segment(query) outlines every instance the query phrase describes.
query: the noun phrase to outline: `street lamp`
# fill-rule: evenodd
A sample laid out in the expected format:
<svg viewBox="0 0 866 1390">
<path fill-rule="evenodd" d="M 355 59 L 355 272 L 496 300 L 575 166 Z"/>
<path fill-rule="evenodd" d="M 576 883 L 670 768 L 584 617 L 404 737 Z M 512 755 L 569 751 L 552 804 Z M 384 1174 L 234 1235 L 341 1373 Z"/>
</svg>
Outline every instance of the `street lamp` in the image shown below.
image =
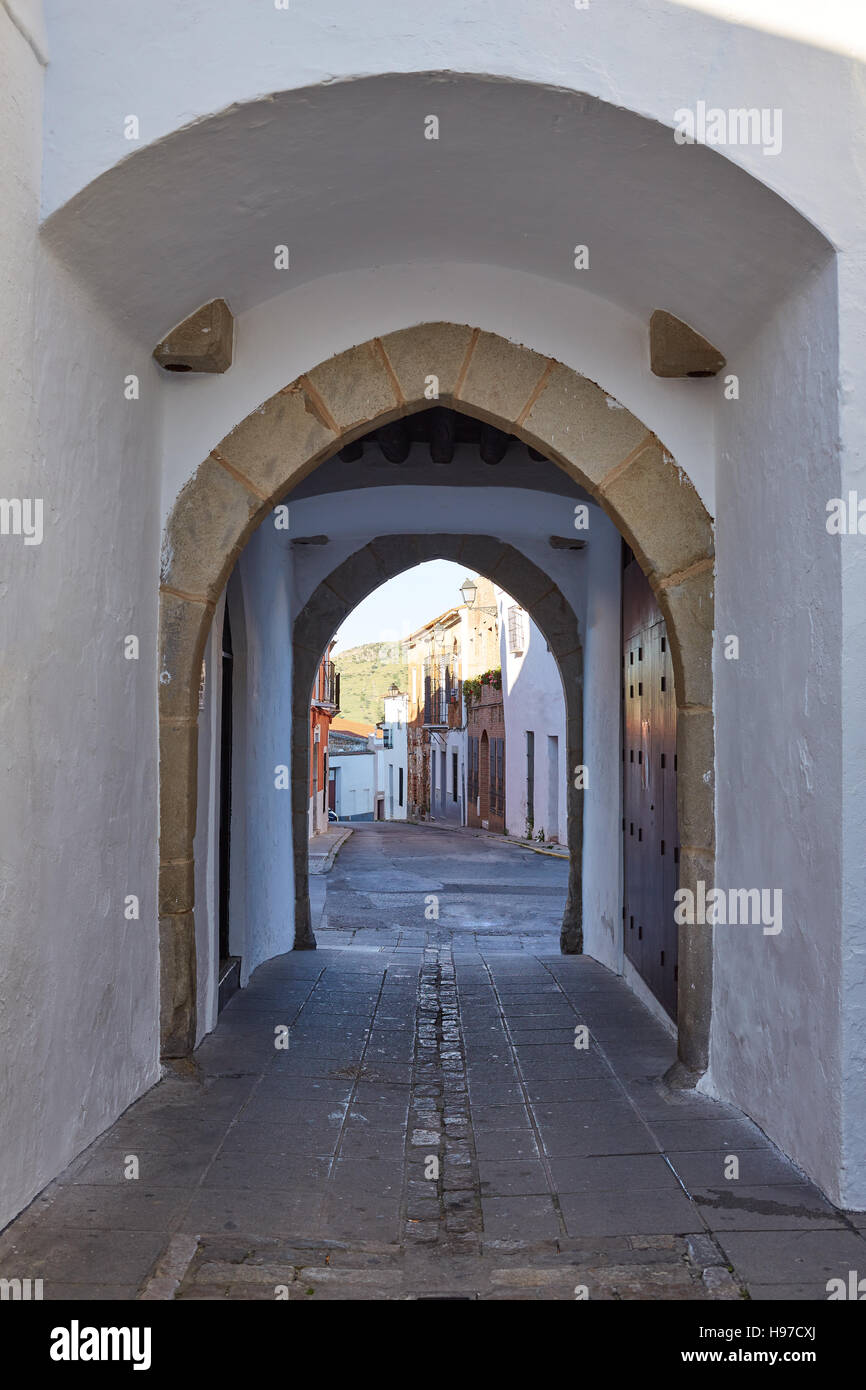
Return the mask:
<svg viewBox="0 0 866 1390">
<path fill-rule="evenodd" d="M 465 603 L 469 609 L 476 612 L 494 614 L 498 614 L 498 607 L 494 606 L 475 605 L 475 600 L 477 596 L 478 586 L 471 577 L 467 577 L 464 581 L 459 590 L 463 597 Z"/>
<path fill-rule="evenodd" d="M 477 586 L 471 577 L 467 577 L 460 588 L 460 591 L 467 606 L 471 608 L 474 603 L 477 593 Z"/>
</svg>

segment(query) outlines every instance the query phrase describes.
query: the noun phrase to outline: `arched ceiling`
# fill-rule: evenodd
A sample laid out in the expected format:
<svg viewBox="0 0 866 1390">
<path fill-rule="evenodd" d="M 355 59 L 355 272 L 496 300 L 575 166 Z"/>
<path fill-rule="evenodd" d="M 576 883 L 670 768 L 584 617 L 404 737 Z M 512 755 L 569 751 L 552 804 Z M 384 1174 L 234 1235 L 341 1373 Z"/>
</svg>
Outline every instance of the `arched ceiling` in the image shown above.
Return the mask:
<svg viewBox="0 0 866 1390">
<path fill-rule="evenodd" d="M 664 307 L 695 325 L 725 352 L 749 337 L 782 298 L 830 253 L 826 240 L 786 203 L 714 149 L 675 144 L 671 129 L 590 97 L 526 83 L 442 74 L 376 77 L 295 91 L 230 109 L 148 146 L 105 173 L 43 225 L 51 244 L 146 342 L 153 343 L 185 315 L 210 298 L 224 296 L 236 314 L 303 282 L 343 270 L 431 260 L 490 264 L 526 271 L 612 301 L 647 321 L 653 308 Z M 290 247 L 290 269 L 274 269 L 274 247 Z M 589 246 L 589 269 L 574 270 L 574 247 Z M 425 116 L 439 117 L 439 140 L 424 139 Z"/>
</svg>

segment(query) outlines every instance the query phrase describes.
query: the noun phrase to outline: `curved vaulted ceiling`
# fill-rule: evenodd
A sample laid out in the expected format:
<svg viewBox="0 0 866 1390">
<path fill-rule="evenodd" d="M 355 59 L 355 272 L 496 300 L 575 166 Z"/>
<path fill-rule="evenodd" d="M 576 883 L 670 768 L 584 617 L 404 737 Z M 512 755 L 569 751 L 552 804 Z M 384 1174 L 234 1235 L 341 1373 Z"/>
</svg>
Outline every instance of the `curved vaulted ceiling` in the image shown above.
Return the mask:
<svg viewBox="0 0 866 1390">
<path fill-rule="evenodd" d="M 225 296 L 236 314 L 305 281 L 343 270 L 437 260 L 492 264 L 532 273 L 612 301 L 646 320 L 660 306 L 690 321 L 725 352 L 747 339 L 781 299 L 831 253 L 827 241 L 784 201 L 713 148 L 675 144 L 671 129 L 590 97 L 528 83 L 431 73 L 370 78 L 287 92 L 230 109 L 145 147 L 97 179 L 43 224 L 52 244 L 143 338 L 153 343 L 186 314 L 213 297 Z M 289 246 L 290 269 L 275 270 L 274 247 Z M 439 140 L 425 139 L 425 118 L 434 113 L 439 119 Z M 575 246 L 589 247 L 589 269 L 574 269 Z"/>
</svg>

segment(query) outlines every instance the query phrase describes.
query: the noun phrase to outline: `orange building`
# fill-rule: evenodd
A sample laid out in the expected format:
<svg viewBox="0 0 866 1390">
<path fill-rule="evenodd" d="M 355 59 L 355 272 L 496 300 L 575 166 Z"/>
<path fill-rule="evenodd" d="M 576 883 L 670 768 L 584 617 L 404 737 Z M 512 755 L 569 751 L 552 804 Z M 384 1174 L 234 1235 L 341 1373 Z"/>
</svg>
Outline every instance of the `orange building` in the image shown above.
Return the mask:
<svg viewBox="0 0 866 1390">
<path fill-rule="evenodd" d="M 334 644 L 333 640 L 328 646 L 326 653 L 319 666 L 311 697 L 310 712 L 310 747 L 309 832 L 311 837 L 328 827 L 328 737 L 332 720 L 339 710 L 340 688 L 340 677 L 330 657 Z"/>
</svg>

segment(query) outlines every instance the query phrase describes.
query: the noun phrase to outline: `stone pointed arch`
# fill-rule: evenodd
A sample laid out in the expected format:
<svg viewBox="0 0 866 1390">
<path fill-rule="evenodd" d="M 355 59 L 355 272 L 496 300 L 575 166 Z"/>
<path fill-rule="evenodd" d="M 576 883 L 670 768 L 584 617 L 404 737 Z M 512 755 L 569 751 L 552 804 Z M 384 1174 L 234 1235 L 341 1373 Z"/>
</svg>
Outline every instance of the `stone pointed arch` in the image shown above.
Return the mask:
<svg viewBox="0 0 866 1390">
<path fill-rule="evenodd" d="M 328 642 L 337 627 L 361 601 L 390 579 L 431 559 L 446 559 L 477 571 L 511 594 L 536 622 L 556 659 L 562 681 L 566 715 L 567 766 L 572 769 L 583 763 L 583 654 L 576 615 L 554 581 L 514 547 L 490 535 L 450 534 L 391 534 L 374 539 L 348 557 L 321 581 L 295 620 L 293 634 L 292 830 L 295 892 L 295 949 L 314 949 L 308 882 L 308 817 L 310 746 L 309 702 L 318 666 Z M 583 835 L 583 798 L 569 777 L 567 805 L 569 883 L 561 931 L 561 948 L 570 953 L 583 950 L 581 883 Z"/>
<path fill-rule="evenodd" d="M 193 910 L 193 840 L 196 816 L 197 695 L 201 657 L 216 600 L 245 542 L 272 506 L 323 461 L 348 442 L 393 419 L 426 408 L 437 392 L 438 402 L 494 424 L 543 452 L 593 495 L 631 545 L 660 603 L 670 635 L 678 711 L 678 803 L 681 845 L 680 880 L 684 887 L 713 883 L 715 845 L 712 686 L 713 528 L 696 490 L 655 435 L 595 384 L 557 361 L 475 327 L 435 322 L 401 330 L 352 348 L 316 366 L 262 404 L 218 444 L 180 494 L 166 524 L 161 571 L 160 644 L 160 922 L 162 1036 L 164 1055 L 183 1055 L 193 1047 L 195 1030 L 195 944 Z M 679 1057 L 684 1069 L 694 1075 L 707 1067 L 713 940 L 710 927 L 681 928 L 679 952 Z"/>
</svg>

